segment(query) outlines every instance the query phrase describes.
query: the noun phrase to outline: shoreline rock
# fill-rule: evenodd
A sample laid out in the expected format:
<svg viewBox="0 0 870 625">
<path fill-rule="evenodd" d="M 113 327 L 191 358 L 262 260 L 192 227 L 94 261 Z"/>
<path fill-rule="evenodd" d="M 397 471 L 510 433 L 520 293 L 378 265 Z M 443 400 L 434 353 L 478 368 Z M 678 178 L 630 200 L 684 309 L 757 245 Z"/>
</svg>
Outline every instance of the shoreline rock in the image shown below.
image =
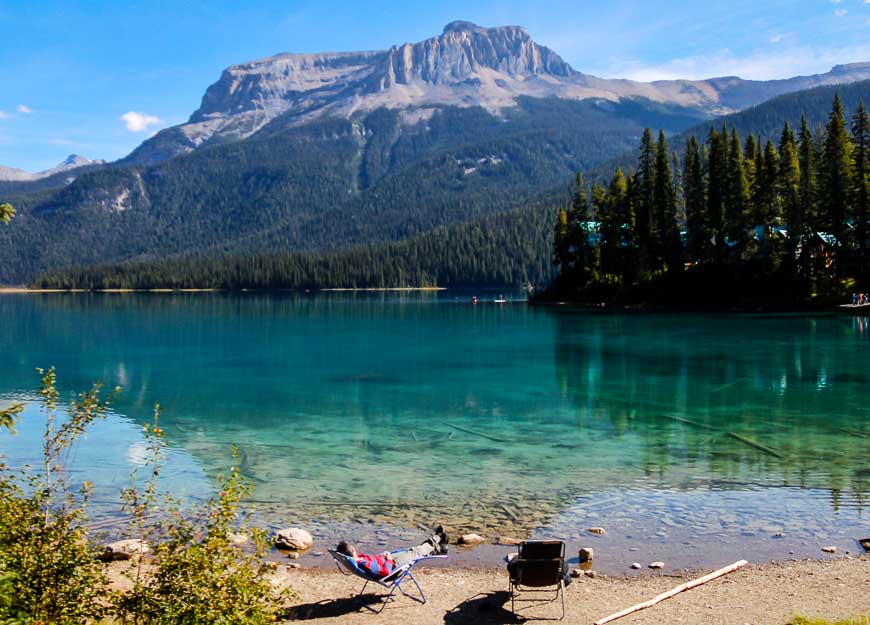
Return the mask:
<svg viewBox="0 0 870 625">
<path fill-rule="evenodd" d="M 286 528 L 278 530 L 273 538 L 273 542 L 276 548 L 294 551 L 305 551 L 309 549 L 313 546 L 313 537 L 308 531 L 298 528 Z"/>
<path fill-rule="evenodd" d="M 96 558 L 103 562 L 124 561 L 136 558 L 151 552 L 151 548 L 147 542 L 141 539 L 126 539 L 104 545 L 102 552 Z"/>
</svg>

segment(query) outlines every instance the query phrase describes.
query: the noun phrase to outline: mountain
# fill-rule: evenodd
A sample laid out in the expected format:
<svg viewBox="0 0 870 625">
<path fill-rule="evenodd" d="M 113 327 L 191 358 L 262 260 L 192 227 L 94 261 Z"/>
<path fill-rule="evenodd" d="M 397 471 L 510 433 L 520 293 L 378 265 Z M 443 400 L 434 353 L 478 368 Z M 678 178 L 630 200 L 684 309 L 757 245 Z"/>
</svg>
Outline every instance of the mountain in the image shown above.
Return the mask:
<svg viewBox="0 0 870 625">
<path fill-rule="evenodd" d="M 671 137 L 746 102 L 805 85 L 852 80 L 870 73 L 870 65 L 844 66 L 828 74 L 766 83 L 733 78 L 652 83 L 600 79 L 575 71 L 554 52 L 536 43 L 519 26 L 487 29 L 455 21 L 439 37 L 378 52 L 278 56 L 230 68 L 208 90 L 189 122 L 160 132 L 119 163 L 86 166 L 30 182 L 0 182 L 0 193 L 19 210 L 11 225 L 0 229 L 0 248 L 7 251 L 0 266 L 0 283 L 26 283 L 42 272 L 64 267 L 223 254 L 316 253 L 375 247 L 390 258 L 410 258 L 430 232 L 471 242 L 480 223 L 494 233 L 489 241 L 516 241 L 517 224 L 495 233 L 491 216 L 558 203 L 563 189 L 576 171 L 586 171 L 634 149 L 645 127 L 662 128 Z M 505 249 L 504 260 L 513 264 L 526 257 Z M 517 218 L 513 224 L 533 223 L 536 219 Z M 503 275 L 529 275 L 512 268 Z"/>
<path fill-rule="evenodd" d="M 358 246 L 336 251 L 252 253 L 251 246 L 242 254 L 239 249 L 201 254 L 180 252 L 174 256 L 98 266 L 56 270 L 39 278 L 37 285 L 48 288 L 183 288 L 187 287 L 258 288 L 376 287 L 433 284 L 444 286 L 514 286 L 530 282 L 541 287 L 552 277 L 551 234 L 555 220 L 554 207 L 564 203 L 570 194 L 567 182 L 564 188 L 513 201 L 501 197 L 501 207 L 520 206 L 514 210 L 487 214 L 395 242 Z M 839 93 L 847 113 L 853 112 L 861 101 L 870 102 L 870 80 L 848 85 L 821 87 L 777 97 L 763 104 L 695 126 L 671 140 L 671 147 L 680 152 L 689 136 L 705 137 L 712 126 L 735 128 L 745 137 L 749 132 L 760 138 L 776 141 L 786 120 L 795 128 L 804 114 L 813 128 L 825 123 L 835 93 Z M 636 147 L 619 159 L 597 166 L 590 177 L 606 185 L 617 164 L 630 171 L 637 165 Z"/>
<path fill-rule="evenodd" d="M 516 26 L 485 28 L 461 20 L 447 25 L 441 35 L 415 44 L 407 43 L 383 51 L 312 54 L 282 54 L 228 68 L 207 90 L 198 109 L 185 124 L 163 130 L 132 153 L 126 162 L 149 165 L 208 145 L 247 138 L 281 116 L 285 125 L 300 125 L 325 116 L 346 118 L 381 108 L 401 110 L 404 124 L 412 125 L 431 116 L 439 106 L 480 107 L 496 115 L 516 105 L 519 97 L 549 98 L 556 97 L 572 100 L 598 99 L 615 102 L 631 98 L 695 109 L 704 116 L 727 114 L 784 93 L 821 85 L 850 82 L 870 78 L 870 62 L 838 66 L 825 74 L 770 81 L 750 81 L 730 76 L 699 81 L 676 80 L 647 83 L 599 78 L 576 71 L 555 52 L 535 42 L 524 28 Z"/>
<path fill-rule="evenodd" d="M 50 169 L 36 173 L 32 173 L 19 169 L 8 167 L 0 166 L 0 182 L 29 182 L 39 180 L 50 177 L 54 175 L 87 166 L 105 164 L 107 161 L 99 160 L 91 160 L 79 155 L 74 154 L 69 156 L 58 165 Z"/>
</svg>

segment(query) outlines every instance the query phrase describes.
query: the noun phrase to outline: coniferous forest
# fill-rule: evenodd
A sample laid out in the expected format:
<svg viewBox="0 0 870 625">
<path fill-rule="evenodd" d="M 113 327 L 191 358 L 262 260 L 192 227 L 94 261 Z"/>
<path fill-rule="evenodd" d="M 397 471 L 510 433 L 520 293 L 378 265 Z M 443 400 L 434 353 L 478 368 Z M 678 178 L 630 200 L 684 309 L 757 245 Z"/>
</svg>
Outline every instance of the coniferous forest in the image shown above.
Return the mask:
<svg viewBox="0 0 870 625">
<path fill-rule="evenodd" d="M 646 303 L 675 306 L 788 306 L 839 301 L 850 292 L 870 289 L 868 262 L 870 163 L 870 117 L 862 102 L 849 117 L 837 95 L 824 127 L 811 128 L 805 117 L 796 129 L 785 123 L 777 142 L 739 133 L 728 126 L 712 127 L 706 136 L 689 138 L 681 155 L 671 150 L 662 131 L 656 138 L 648 128 L 642 138 L 635 173 L 627 174 L 617 167 L 608 185 L 594 184 L 590 193 L 579 174 L 576 179 L 574 197 L 569 207 L 558 211 L 554 233 L 554 261 L 560 273 L 540 299 L 594 303 Z"/>
</svg>

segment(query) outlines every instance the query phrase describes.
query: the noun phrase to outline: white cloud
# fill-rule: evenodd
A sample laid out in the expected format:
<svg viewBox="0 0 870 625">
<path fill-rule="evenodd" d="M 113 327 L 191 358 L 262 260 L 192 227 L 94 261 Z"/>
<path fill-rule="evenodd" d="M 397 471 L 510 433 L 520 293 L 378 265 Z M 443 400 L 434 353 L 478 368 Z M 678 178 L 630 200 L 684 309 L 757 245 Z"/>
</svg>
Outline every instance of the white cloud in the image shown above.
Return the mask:
<svg viewBox="0 0 870 625">
<path fill-rule="evenodd" d="M 782 35 L 777 34 L 772 36 L 769 38 L 770 43 L 776 44 L 780 43 L 783 39 Z"/>
<path fill-rule="evenodd" d="M 31 108 L 24 104 L 18 104 L 16 109 L 19 113 L 26 114 L 30 114 L 33 112 Z"/>
<path fill-rule="evenodd" d="M 848 14 L 848 11 L 845 9 L 839 9 L 835 10 L 835 15 L 839 17 L 842 17 Z"/>
<path fill-rule="evenodd" d="M 9 118 L 9 114 L 4 111 L 0 110 L 0 120 L 5 119 Z"/>
<path fill-rule="evenodd" d="M 141 132 L 145 131 L 151 126 L 163 123 L 163 120 L 156 116 L 140 112 L 130 111 L 120 117 L 121 120 L 125 122 L 126 128 L 131 132 Z"/>
<path fill-rule="evenodd" d="M 778 47 L 772 52 L 770 48 L 760 49 L 743 56 L 738 56 L 727 48 L 708 54 L 679 58 L 653 65 L 649 65 L 633 60 L 614 60 L 604 72 L 604 76 L 625 78 L 646 82 L 657 80 L 696 79 L 735 75 L 745 79 L 766 80 L 828 72 L 835 65 L 870 59 L 870 43 L 855 46 L 821 49 L 810 46 L 798 46 Z"/>
</svg>

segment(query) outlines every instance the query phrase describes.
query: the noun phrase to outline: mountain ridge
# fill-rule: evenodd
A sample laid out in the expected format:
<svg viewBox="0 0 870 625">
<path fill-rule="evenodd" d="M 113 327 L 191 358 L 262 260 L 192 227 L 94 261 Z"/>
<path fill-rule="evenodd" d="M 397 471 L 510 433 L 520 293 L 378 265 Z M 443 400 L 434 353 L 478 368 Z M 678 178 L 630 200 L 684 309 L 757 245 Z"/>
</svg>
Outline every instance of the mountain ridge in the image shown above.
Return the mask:
<svg viewBox="0 0 870 625">
<path fill-rule="evenodd" d="M 483 27 L 461 20 L 447 24 L 441 34 L 416 43 L 397 44 L 380 51 L 312 53 L 283 53 L 231 66 L 206 91 L 199 107 L 185 123 L 163 130 L 134 150 L 123 162 L 135 164 L 152 164 L 214 144 L 248 138 L 279 117 L 285 125 L 302 125 L 323 116 L 349 117 L 381 108 L 405 110 L 407 124 L 420 122 L 440 106 L 479 106 L 496 115 L 516 106 L 519 97 L 557 97 L 570 100 L 599 99 L 615 102 L 631 98 L 645 98 L 654 102 L 694 108 L 708 117 L 734 112 L 781 94 L 815 86 L 870 78 L 870 62 L 839 65 L 827 73 L 768 81 L 752 81 L 730 76 L 699 80 L 665 80 L 645 83 L 624 79 L 599 78 L 576 70 L 553 50 L 536 42 L 522 26 Z"/>
<path fill-rule="evenodd" d="M 76 154 L 71 154 L 55 167 L 39 172 L 32 173 L 18 168 L 8 167 L 0 165 L 0 182 L 27 182 L 40 180 L 52 176 L 56 174 L 91 165 L 101 165 L 107 162 L 103 160 L 92 160 Z"/>
</svg>

